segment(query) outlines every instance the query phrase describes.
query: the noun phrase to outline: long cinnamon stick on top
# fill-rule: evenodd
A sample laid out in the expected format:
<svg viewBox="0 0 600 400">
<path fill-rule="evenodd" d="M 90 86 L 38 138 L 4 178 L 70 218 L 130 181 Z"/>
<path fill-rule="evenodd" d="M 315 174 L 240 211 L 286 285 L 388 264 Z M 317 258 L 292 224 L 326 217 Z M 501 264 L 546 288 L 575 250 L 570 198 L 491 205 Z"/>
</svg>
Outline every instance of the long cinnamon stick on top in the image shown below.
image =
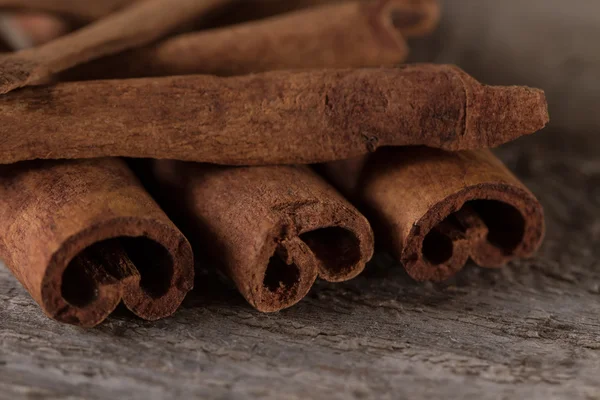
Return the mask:
<svg viewBox="0 0 600 400">
<path fill-rule="evenodd" d="M 27 162 L 0 168 L 0 257 L 49 316 L 59 321 L 87 327 L 93 326 L 104 320 L 122 300 L 129 309 L 142 318 L 152 320 L 167 316 L 174 312 L 193 285 L 193 258 L 190 246 L 186 239 L 146 192 L 126 165 L 118 159 L 97 159 L 99 160 Z"/>
<path fill-rule="evenodd" d="M 377 0 L 372 2 L 356 1 L 312 8 L 235 26 L 184 34 L 148 47 L 85 64 L 66 73 L 67 79 L 76 80 L 193 74 L 240 75 L 249 73 L 283 69 L 313 68 L 366 67 L 398 64 L 404 61 L 408 53 L 404 35 L 425 34 L 434 28 L 439 18 L 439 8 L 435 0 Z"/>
<path fill-rule="evenodd" d="M 279 71 L 240 77 L 220 78 L 209 76 L 194 76 L 66 83 L 40 88 L 28 88 L 0 97 L 0 162 L 7 163 L 36 158 L 84 158 L 106 156 L 165 158 L 236 165 L 312 163 L 343 159 L 374 151 L 377 147 L 392 145 L 424 145 L 454 150 L 496 146 L 542 128 L 548 120 L 546 101 L 542 91 L 523 87 L 495 87 L 482 85 L 456 67 L 425 64 L 386 69 Z"/>
<path fill-rule="evenodd" d="M 174 30 L 183 23 L 197 19 L 232 0 L 147 0 L 139 2 L 79 30 L 37 47 L 20 51 L 0 57 L 0 93 L 6 93 L 14 89 L 41 81 L 57 73 L 79 64 L 99 57 L 116 53 L 131 48 L 147 44 Z"/>
<path fill-rule="evenodd" d="M 54 13 L 86 21 L 93 20 L 100 18 L 130 4 L 136 0 L 0 0 L 0 9 L 41 11 Z"/>
<path fill-rule="evenodd" d="M 544 231 L 543 210 L 538 201 L 501 162 L 488 150 L 458 152 L 454 153 L 424 148 L 396 148 L 381 150 L 371 156 L 358 159 L 329 163 L 322 167 L 325 175 L 363 210 L 373 224 L 378 238 L 403 264 L 410 276 L 417 280 L 443 281 L 460 270 L 469 258 L 484 267 L 498 267 L 514 258 L 531 256 L 540 245 Z"/>
<path fill-rule="evenodd" d="M 306 166 L 235 167 L 223 167 L 171 161 L 157 161 L 154 168 L 158 196 L 162 205 L 199 248 L 196 252 L 197 257 L 202 254 L 211 259 L 229 275 L 248 302 L 260 311 L 271 312 L 291 306 L 304 297 L 318 276 L 330 282 L 344 281 L 359 274 L 373 254 L 373 235 L 367 220 L 333 188 Z"/>
</svg>

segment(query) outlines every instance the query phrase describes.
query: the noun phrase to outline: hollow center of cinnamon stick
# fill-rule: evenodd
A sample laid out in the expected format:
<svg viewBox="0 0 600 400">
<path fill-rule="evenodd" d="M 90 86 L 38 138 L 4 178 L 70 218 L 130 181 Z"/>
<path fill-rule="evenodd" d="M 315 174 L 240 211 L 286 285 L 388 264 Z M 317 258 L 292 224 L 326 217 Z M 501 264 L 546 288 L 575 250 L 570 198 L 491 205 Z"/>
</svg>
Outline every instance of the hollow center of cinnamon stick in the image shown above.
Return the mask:
<svg viewBox="0 0 600 400">
<path fill-rule="evenodd" d="M 141 276 L 140 286 L 151 298 L 158 298 L 167 293 L 171 285 L 171 281 L 174 271 L 172 255 L 160 244 L 147 238 L 141 237 L 124 237 L 118 239 Z"/>
<path fill-rule="evenodd" d="M 488 244 L 500 250 L 503 255 L 510 256 L 523 241 L 525 233 L 525 220 L 522 214 L 514 207 L 504 202 L 493 200 L 473 200 L 465 203 L 461 210 L 450 215 L 430 231 L 424 239 L 422 249 L 423 258 L 432 265 L 441 265 L 452 259 L 454 252 L 454 243 L 452 238 L 446 235 L 440 227 L 445 226 L 447 231 L 450 226 L 452 231 L 459 233 L 462 238 L 472 226 L 466 226 L 465 222 L 461 222 L 458 215 L 462 215 L 463 221 L 467 218 L 473 218 L 488 229 L 486 239 Z"/>
<path fill-rule="evenodd" d="M 77 307 L 85 307 L 94 301 L 98 295 L 98 285 L 93 276 L 93 272 L 86 268 L 87 257 L 78 255 L 67 267 L 63 273 L 61 291 L 62 296 L 70 305 Z"/>
<path fill-rule="evenodd" d="M 287 264 L 276 254 L 271 257 L 265 273 L 264 282 L 264 286 L 270 291 L 274 293 L 281 291 L 288 291 L 300 281 L 300 272 L 298 268 L 295 264 Z"/>
<path fill-rule="evenodd" d="M 102 241 L 89 246 L 82 251 L 69 263 L 62 276 L 61 294 L 65 301 L 76 307 L 86 307 L 97 299 L 99 288 L 103 285 L 113 284 L 129 276 L 140 274 L 140 287 L 149 297 L 158 298 L 165 294 L 169 289 L 174 270 L 172 257 L 166 249 L 158 243 L 145 237 L 120 237 Z"/>
<path fill-rule="evenodd" d="M 431 230 L 426 236 L 423 242 L 423 248 L 422 250 L 423 256 L 431 265 L 440 265 L 448 261 L 453 256 L 453 242 L 449 237 L 435 230 Z"/>
<path fill-rule="evenodd" d="M 494 246 L 500 249 L 507 255 L 512 253 L 522 241 L 525 233 L 525 219 L 517 209 L 506 203 L 493 200 L 480 200 L 478 201 L 472 201 L 471 205 L 488 228 L 489 232 L 487 236 L 487 241 Z"/>
<path fill-rule="evenodd" d="M 355 234 L 348 230 L 340 227 L 330 227 L 314 230 L 300 235 L 300 239 L 304 241 L 312 251 L 317 259 L 322 263 L 322 267 L 326 269 L 333 275 L 345 273 L 359 262 L 361 256 L 360 251 L 360 245 Z"/>
</svg>

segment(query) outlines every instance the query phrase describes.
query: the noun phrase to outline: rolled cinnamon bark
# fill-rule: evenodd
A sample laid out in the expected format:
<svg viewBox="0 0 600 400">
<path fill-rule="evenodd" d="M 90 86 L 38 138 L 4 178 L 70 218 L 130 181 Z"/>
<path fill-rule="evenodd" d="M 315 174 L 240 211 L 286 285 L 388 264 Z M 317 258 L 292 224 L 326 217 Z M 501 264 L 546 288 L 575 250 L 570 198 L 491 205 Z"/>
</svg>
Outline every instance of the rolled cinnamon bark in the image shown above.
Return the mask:
<svg viewBox="0 0 600 400">
<path fill-rule="evenodd" d="M 488 150 L 458 152 L 454 153 L 425 148 L 396 148 L 381 150 L 368 157 L 329 163 L 321 167 L 324 174 L 366 214 L 373 225 L 378 239 L 404 266 L 410 276 L 417 280 L 443 281 L 458 272 L 470 258 L 479 265 L 485 267 L 499 267 L 514 258 L 531 256 L 540 245 L 544 234 L 544 220 L 542 207 L 532 193 Z"/>
<path fill-rule="evenodd" d="M 233 0 L 144 0 L 124 9 L 81 29 L 39 46 L 0 56 L 0 93 L 6 93 L 17 88 L 37 83 L 52 77 L 52 75 L 87 61 L 150 43 L 173 31 L 186 22 L 194 21 L 202 17 Z"/>
<path fill-rule="evenodd" d="M 0 138 L 0 163 L 8 163 L 35 158 L 85 158 L 105 156 L 164 158 L 235 165 L 314 163 L 348 158 L 371 152 L 380 146 L 423 145 L 451 150 L 469 149 L 496 146 L 543 128 L 549 118 L 543 91 L 522 87 L 492 87 L 482 85 L 456 67 L 424 64 L 395 68 L 339 70 L 279 71 L 240 77 L 224 78 L 200 75 L 194 76 L 66 83 L 40 88 L 28 88 L 0 97 Z"/>
<path fill-rule="evenodd" d="M 367 67 L 397 64 L 405 60 L 408 50 L 404 37 L 425 34 L 433 30 L 439 19 L 439 8 L 435 0 L 377 0 L 373 1 L 356 1 L 312 8 L 235 26 L 183 34 L 148 47 L 91 62 L 66 73 L 66 79 L 76 80 L 178 75 L 199 73 L 225 76 L 284 69 L 315 68 Z"/>
<path fill-rule="evenodd" d="M 229 275 L 248 302 L 262 312 L 272 312 L 294 305 L 306 295 L 317 276 L 332 282 L 340 282 L 356 276 L 362 271 L 373 252 L 373 235 L 368 221 L 333 188 L 306 166 L 241 167 L 237 168 L 171 161 L 159 161 L 154 164 L 153 172 L 156 196 L 167 211 L 197 245 L 196 256 L 210 258 Z"/>
<path fill-rule="evenodd" d="M 49 317 L 64 322 L 89 328 L 103 321 L 122 300 L 129 309 L 142 318 L 152 320 L 170 315 L 177 309 L 186 294 L 193 286 L 193 259 L 190 244 L 143 188 L 134 175 L 122 161 L 115 159 L 97 159 L 99 160 L 30 162 L 0 167 L 0 256 Z"/>
</svg>

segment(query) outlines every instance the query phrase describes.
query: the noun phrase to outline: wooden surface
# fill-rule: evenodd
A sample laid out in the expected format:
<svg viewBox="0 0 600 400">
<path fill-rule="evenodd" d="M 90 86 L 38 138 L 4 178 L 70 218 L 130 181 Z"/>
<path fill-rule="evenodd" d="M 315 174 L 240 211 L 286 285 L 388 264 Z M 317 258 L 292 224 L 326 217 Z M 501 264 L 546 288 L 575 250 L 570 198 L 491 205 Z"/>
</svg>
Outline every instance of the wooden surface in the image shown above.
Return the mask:
<svg viewBox="0 0 600 400">
<path fill-rule="evenodd" d="M 94 330 L 84 330 L 50 321 L 5 268 L 0 267 L 0 398 L 162 398 L 198 396 L 205 398 L 372 398 L 433 398 L 457 396 L 476 399 L 511 398 L 600 398 L 600 160 L 596 156 L 599 142 L 583 137 L 566 142 L 561 134 L 543 133 L 503 148 L 499 153 L 541 199 L 547 211 L 548 236 L 538 258 L 513 264 L 501 270 L 484 270 L 471 266 L 448 285 L 415 284 L 386 255 L 380 255 L 361 277 L 345 284 L 318 283 L 298 306 L 276 314 L 261 314 L 252 310 L 228 284 L 207 272 L 197 278 L 196 290 L 172 318 L 153 323 L 142 321 L 122 311 Z"/>
</svg>

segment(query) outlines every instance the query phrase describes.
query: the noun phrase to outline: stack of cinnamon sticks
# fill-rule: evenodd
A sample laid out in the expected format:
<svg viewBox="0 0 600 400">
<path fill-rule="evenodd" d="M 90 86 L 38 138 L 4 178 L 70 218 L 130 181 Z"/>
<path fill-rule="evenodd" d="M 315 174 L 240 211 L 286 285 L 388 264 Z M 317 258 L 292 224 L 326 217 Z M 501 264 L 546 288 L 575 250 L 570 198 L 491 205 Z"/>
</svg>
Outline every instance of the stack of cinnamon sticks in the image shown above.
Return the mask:
<svg viewBox="0 0 600 400">
<path fill-rule="evenodd" d="M 194 265 L 216 265 L 229 276 L 252 307 L 265 312 L 280 310 L 301 301 L 317 278 L 339 283 L 359 275 L 373 254 L 375 244 L 393 254 L 415 280 L 442 281 L 457 273 L 469 259 L 483 267 L 498 267 L 517 257 L 528 257 L 538 249 L 545 229 L 541 204 L 488 149 L 542 129 L 549 120 L 543 91 L 524 87 L 486 87 L 453 65 L 401 65 L 408 53 L 407 39 L 434 31 L 441 12 L 436 0 L 118 0 L 104 1 L 42 0 L 0 0 L 0 9 L 31 10 L 60 16 L 68 33 L 40 45 L 0 55 L 0 256 L 50 318 L 90 328 L 104 320 L 121 301 L 137 315 L 150 321 L 173 314 L 193 285 Z"/>
</svg>

